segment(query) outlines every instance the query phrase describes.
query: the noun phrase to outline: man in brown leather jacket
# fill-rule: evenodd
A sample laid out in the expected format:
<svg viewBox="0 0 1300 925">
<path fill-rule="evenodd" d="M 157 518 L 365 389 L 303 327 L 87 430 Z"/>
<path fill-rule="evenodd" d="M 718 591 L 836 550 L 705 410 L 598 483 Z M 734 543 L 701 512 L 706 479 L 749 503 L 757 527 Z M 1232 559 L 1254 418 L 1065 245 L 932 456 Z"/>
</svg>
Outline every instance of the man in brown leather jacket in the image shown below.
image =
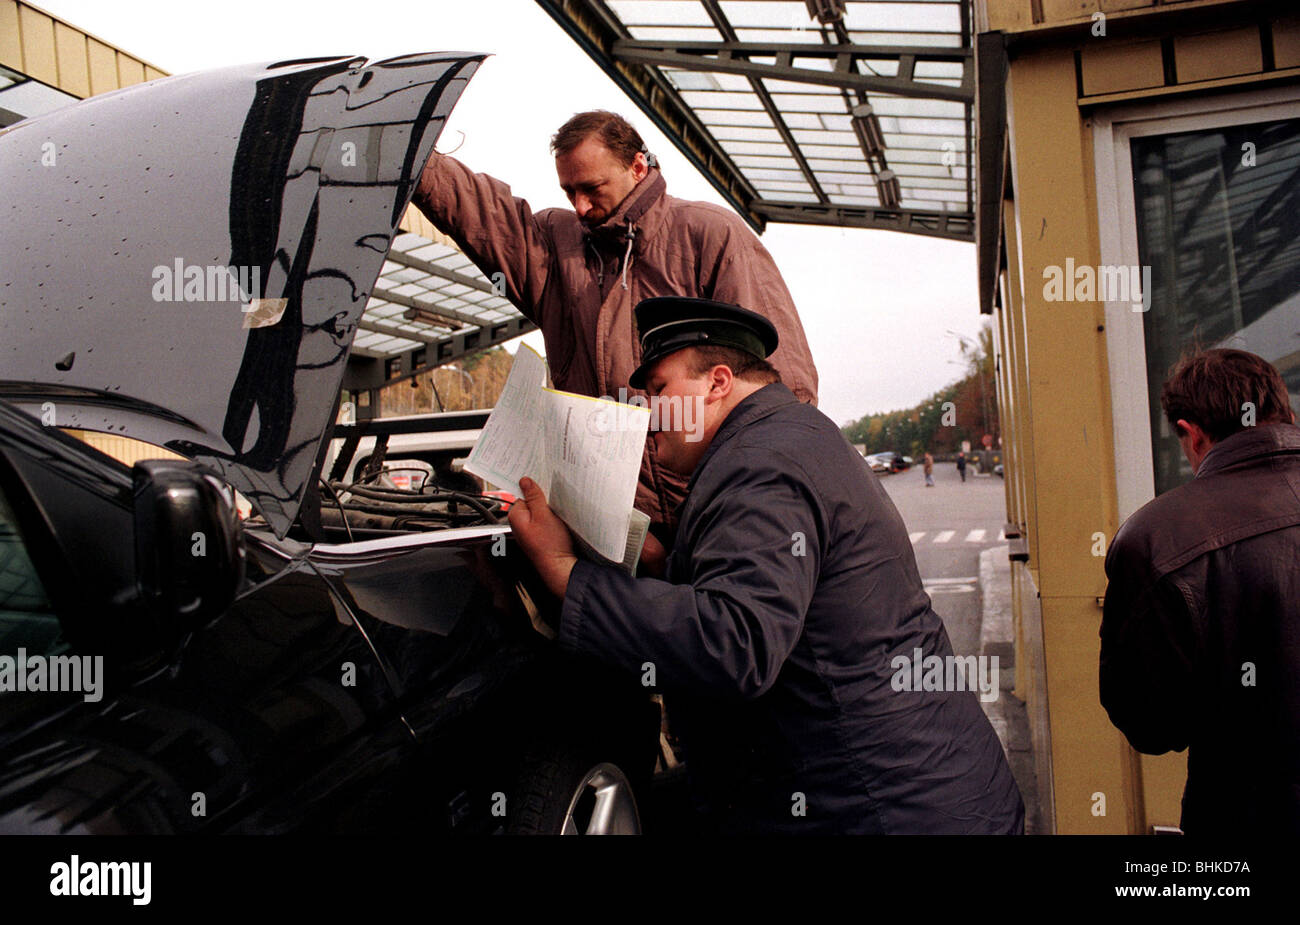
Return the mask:
<svg viewBox="0 0 1300 925">
<path fill-rule="evenodd" d="M 1182 806 L 1182 827 L 1188 834 L 1282 832 L 1300 836 L 1300 436 L 1285 383 L 1275 367 L 1249 352 L 1215 349 L 1181 360 L 1162 389 L 1162 406 L 1196 475 L 1191 482 L 1158 496 L 1126 521 L 1110 545 L 1105 565 L 1108 580 L 1101 631 L 1100 698 L 1111 719 L 1138 751 L 1153 754 L 1189 748 L 1188 775 Z"/>
<path fill-rule="evenodd" d="M 622 399 L 643 393 L 629 387 L 628 378 L 641 359 L 632 308 L 645 298 L 669 295 L 708 298 L 749 307 L 774 323 L 782 345 L 770 360 L 799 400 L 816 404 L 817 374 L 793 300 L 770 254 L 734 212 L 711 204 L 667 196 L 664 179 L 634 127 L 612 112 L 579 113 L 562 126 L 551 141 L 560 184 L 575 208 L 534 211 L 503 182 L 471 171 L 453 158 L 435 154 L 428 162 L 413 200 L 435 226 L 450 236 L 486 275 L 504 284 L 504 295 L 542 330 L 555 387 L 571 392 Z M 651 441 L 643 465 L 636 505 L 657 521 L 666 521 L 684 496 L 685 484 L 676 474 L 657 464 Z"/>
</svg>

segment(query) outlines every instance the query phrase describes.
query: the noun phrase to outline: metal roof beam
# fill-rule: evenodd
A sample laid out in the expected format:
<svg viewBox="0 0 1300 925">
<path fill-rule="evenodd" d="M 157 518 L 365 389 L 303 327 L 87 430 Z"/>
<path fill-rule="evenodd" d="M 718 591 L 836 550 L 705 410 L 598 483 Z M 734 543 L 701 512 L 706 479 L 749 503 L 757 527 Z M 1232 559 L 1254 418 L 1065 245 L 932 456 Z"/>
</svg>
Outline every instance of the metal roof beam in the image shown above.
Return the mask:
<svg viewBox="0 0 1300 925">
<path fill-rule="evenodd" d="M 940 49 L 921 47 L 840 45 L 816 45 L 797 43 L 705 42 L 664 43 L 648 41 L 623 40 L 615 42 L 611 50 L 612 56 L 620 61 L 701 72 L 731 73 L 752 78 L 769 78 L 867 92 L 875 92 L 913 98 L 927 98 L 968 103 L 974 101 L 971 50 L 962 48 Z M 930 62 L 962 63 L 963 75 L 959 87 L 914 79 L 915 64 Z M 899 62 L 899 76 L 891 77 L 859 73 L 855 64 L 858 59 L 893 60 Z M 789 62 L 795 57 L 832 59 L 834 66 L 830 71 L 794 66 Z M 775 56 L 775 64 L 753 62 L 750 57 Z"/>
<path fill-rule="evenodd" d="M 763 201 L 754 203 L 754 208 L 771 221 L 805 224 L 854 227 L 910 233 L 973 242 L 975 238 L 973 218 L 968 215 L 937 211 L 791 203 Z"/>
<path fill-rule="evenodd" d="M 355 351 L 350 355 L 341 388 L 351 391 L 371 390 L 401 382 L 468 355 L 499 345 L 536 329 L 535 324 L 521 316 L 471 329 L 464 329 L 442 336 L 422 347 L 405 349 L 378 357 L 373 350 L 370 356 L 359 356 Z M 388 378 L 388 363 L 395 359 L 401 372 L 392 378 Z M 396 334 L 405 338 L 410 335 Z"/>
<path fill-rule="evenodd" d="M 442 307 L 436 302 L 419 300 L 413 297 L 378 289 L 372 291 L 372 297 L 380 300 L 418 310 L 431 315 L 435 315 L 459 322 L 465 326 L 478 327 L 484 324 L 483 320 L 475 316 Z"/>
<path fill-rule="evenodd" d="M 1000 262 L 1003 258 L 1003 207 L 1008 179 L 1005 170 L 1007 163 L 1007 118 L 1005 89 L 1008 70 L 1008 62 L 1004 37 L 1001 32 L 980 33 L 977 39 L 980 74 L 980 95 L 977 110 L 976 155 L 977 274 L 981 314 L 991 314 L 998 299 Z"/>
<path fill-rule="evenodd" d="M 717 142 L 693 110 L 683 102 L 670 82 L 651 66 L 618 61 L 611 53 L 612 45 L 627 37 L 625 29 L 603 4 L 592 0 L 536 0 L 539 4 L 615 82 L 698 169 L 755 230 L 762 233 L 764 220 L 748 206 L 758 196 L 757 191 Z"/>
<path fill-rule="evenodd" d="M 395 330 L 374 322 L 365 321 L 364 317 L 358 324 L 358 328 L 368 332 L 377 333 L 394 338 L 410 340 L 428 345 L 435 346 L 442 342 L 443 338 L 440 334 L 430 335 L 419 333 Z M 371 353 L 382 353 L 382 351 L 376 351 L 372 349 Z"/>
<path fill-rule="evenodd" d="M 829 199 L 806 160 L 783 117 L 759 77 L 749 75 L 748 82 L 802 173 L 811 190 L 821 203 L 828 203 Z M 700 0 L 717 29 L 730 44 L 738 44 L 738 37 L 716 0 Z M 778 57 L 778 64 L 789 64 L 789 58 Z"/>
<path fill-rule="evenodd" d="M 435 263 L 418 258 L 404 252 L 393 250 L 388 255 L 389 260 L 456 283 L 487 293 L 500 295 L 492 285 L 483 280 L 440 266 Z"/>
</svg>

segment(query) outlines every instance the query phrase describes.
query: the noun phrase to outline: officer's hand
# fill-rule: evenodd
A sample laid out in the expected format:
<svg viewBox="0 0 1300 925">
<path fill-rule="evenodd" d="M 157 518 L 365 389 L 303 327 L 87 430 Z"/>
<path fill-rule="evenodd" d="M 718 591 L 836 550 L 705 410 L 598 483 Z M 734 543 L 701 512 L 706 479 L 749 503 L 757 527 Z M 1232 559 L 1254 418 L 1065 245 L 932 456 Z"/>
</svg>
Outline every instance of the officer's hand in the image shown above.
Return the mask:
<svg viewBox="0 0 1300 925">
<path fill-rule="evenodd" d="M 572 569 L 577 560 L 569 530 L 550 508 L 540 485 L 526 476 L 519 481 L 525 496 L 512 505 L 508 517 L 514 535 L 549 590 L 559 598 L 564 596 Z"/>
</svg>

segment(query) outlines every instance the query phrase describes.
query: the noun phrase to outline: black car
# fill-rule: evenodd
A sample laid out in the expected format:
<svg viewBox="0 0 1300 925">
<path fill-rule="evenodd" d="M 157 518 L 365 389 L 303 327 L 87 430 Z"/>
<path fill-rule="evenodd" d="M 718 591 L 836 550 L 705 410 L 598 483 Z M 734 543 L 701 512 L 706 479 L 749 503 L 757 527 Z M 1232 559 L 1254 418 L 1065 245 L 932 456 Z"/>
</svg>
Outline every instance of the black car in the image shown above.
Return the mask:
<svg viewBox="0 0 1300 925">
<path fill-rule="evenodd" d="M 873 471 L 887 473 L 895 473 L 904 471 L 912 465 L 913 461 L 911 457 L 904 456 L 894 451 L 886 451 L 868 456 L 866 458 Z"/>
<path fill-rule="evenodd" d="M 418 175 L 453 105 L 482 56 L 434 53 L 379 62 L 340 58 L 245 66 L 154 81 L 18 123 L 0 133 L 0 175 L 7 199 L 0 287 L 0 833 L 638 831 L 635 795 L 651 775 L 658 738 L 659 710 L 640 684 L 564 658 L 534 628 L 539 607 L 553 606 L 510 539 L 498 499 L 429 483 L 417 491 L 328 481 L 323 467 L 351 342 Z M 67 428 L 127 435 L 183 456 L 126 466 L 63 432 Z M 235 514 L 236 489 L 256 511 L 246 522 Z M 363 155 L 349 163 L 337 155 L 346 142 Z"/>
</svg>

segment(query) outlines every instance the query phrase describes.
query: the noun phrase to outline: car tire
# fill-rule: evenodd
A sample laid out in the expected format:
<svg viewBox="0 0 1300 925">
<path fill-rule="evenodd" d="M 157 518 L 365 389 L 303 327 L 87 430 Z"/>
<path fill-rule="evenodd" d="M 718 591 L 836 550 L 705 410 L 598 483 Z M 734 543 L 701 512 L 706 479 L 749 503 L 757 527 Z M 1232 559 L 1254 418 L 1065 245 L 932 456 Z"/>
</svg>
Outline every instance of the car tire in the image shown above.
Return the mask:
<svg viewBox="0 0 1300 925">
<path fill-rule="evenodd" d="M 634 787 L 625 771 L 616 763 L 602 759 L 598 749 L 553 745 L 532 750 L 524 757 L 514 792 L 514 806 L 507 810 L 507 834 L 640 834 L 641 827 Z"/>
</svg>

